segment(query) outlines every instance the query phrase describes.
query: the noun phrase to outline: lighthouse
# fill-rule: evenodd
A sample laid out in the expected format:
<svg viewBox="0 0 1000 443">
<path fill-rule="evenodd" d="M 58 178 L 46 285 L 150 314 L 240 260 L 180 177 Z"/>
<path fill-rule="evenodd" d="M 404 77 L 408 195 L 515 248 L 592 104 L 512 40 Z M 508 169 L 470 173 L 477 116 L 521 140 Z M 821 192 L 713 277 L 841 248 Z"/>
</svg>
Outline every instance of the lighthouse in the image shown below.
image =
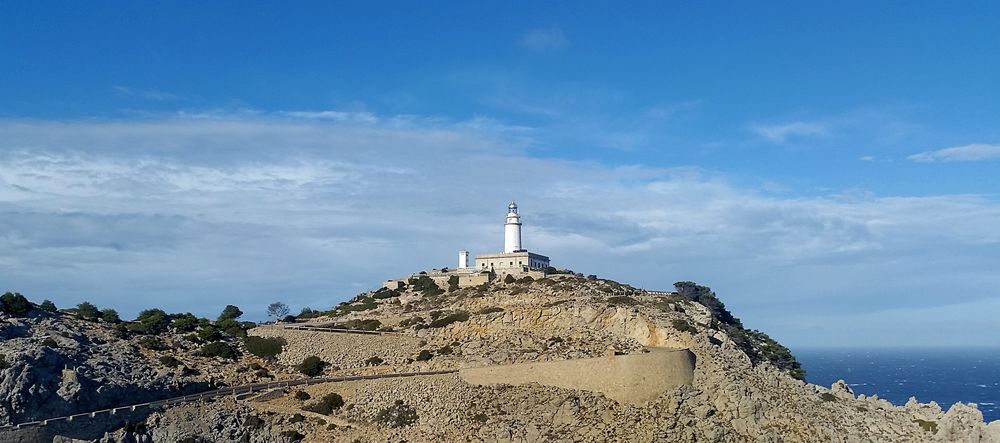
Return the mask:
<svg viewBox="0 0 1000 443">
<path fill-rule="evenodd" d="M 474 269 L 481 272 L 485 271 L 519 275 L 525 273 L 547 269 L 550 265 L 550 259 L 546 256 L 531 252 L 523 247 L 521 233 L 522 223 L 516 202 L 511 202 L 507 207 L 506 220 L 504 224 L 504 245 L 503 252 L 499 253 L 478 255 L 475 259 Z M 460 265 L 464 262 L 460 258 Z"/>
<path fill-rule="evenodd" d="M 522 252 L 521 241 L 521 226 L 520 217 L 517 211 L 517 206 L 515 202 L 511 202 L 508 207 L 508 212 L 506 217 L 505 230 L 505 234 L 504 253 Z"/>
</svg>

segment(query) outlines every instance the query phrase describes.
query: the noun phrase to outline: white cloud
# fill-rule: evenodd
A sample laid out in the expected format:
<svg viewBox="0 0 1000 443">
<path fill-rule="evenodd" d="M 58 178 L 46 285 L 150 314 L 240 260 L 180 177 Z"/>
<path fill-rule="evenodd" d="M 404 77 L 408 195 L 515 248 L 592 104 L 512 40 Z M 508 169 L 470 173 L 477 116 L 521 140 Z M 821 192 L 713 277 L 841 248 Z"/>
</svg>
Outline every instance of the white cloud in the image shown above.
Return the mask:
<svg viewBox="0 0 1000 443">
<path fill-rule="evenodd" d="M 283 112 L 282 114 L 292 117 L 298 118 L 317 119 L 349 122 L 368 123 L 374 124 L 378 122 L 377 118 L 374 114 L 367 112 L 351 112 L 327 110 L 325 111 L 293 111 Z"/>
<path fill-rule="evenodd" d="M 557 27 L 538 29 L 531 30 L 521 37 L 520 44 L 526 48 L 540 52 L 545 52 L 563 49 L 569 45 L 569 41 L 566 37 L 561 29 Z"/>
<path fill-rule="evenodd" d="M 1000 159 L 1000 144 L 970 144 L 961 146 L 951 147 L 931 151 L 927 151 L 908 156 L 909 160 L 917 162 L 962 162 L 992 160 Z"/>
<path fill-rule="evenodd" d="M 773 125 L 752 125 L 751 130 L 758 135 L 774 143 L 784 143 L 790 138 L 814 136 L 823 136 L 827 134 L 828 130 L 826 125 L 820 123 L 810 122 L 792 122 L 792 123 Z"/>
<path fill-rule="evenodd" d="M 598 164 L 526 156 L 530 131 L 487 120 L 449 122 L 434 118 L 377 116 L 373 122 L 240 114 L 127 121 L 0 121 L 0 258 L 0 279 L 8 288 L 66 305 L 86 299 L 130 314 L 152 305 L 210 315 L 234 300 L 250 314 L 279 298 L 294 306 L 329 307 L 358 291 L 357 281 L 374 287 L 383 279 L 426 268 L 450 265 L 459 248 L 481 253 L 500 249 L 503 209 L 511 198 L 520 202 L 525 219 L 525 246 L 551 256 L 555 264 L 651 288 L 668 288 L 677 279 L 709 283 L 748 325 L 808 344 L 813 328 L 780 321 L 821 311 L 847 330 L 864 319 L 855 314 L 911 307 L 928 310 L 958 302 L 957 312 L 979 300 L 997 299 L 1000 202 L 981 196 L 886 197 L 864 194 L 793 197 L 731 184 L 723 177 L 693 168 L 608 167 Z M 898 341 L 920 326 L 901 316 L 889 316 Z M 975 345 L 999 336 L 996 324 L 983 323 Z M 848 335 L 858 345 L 867 338 Z"/>
</svg>

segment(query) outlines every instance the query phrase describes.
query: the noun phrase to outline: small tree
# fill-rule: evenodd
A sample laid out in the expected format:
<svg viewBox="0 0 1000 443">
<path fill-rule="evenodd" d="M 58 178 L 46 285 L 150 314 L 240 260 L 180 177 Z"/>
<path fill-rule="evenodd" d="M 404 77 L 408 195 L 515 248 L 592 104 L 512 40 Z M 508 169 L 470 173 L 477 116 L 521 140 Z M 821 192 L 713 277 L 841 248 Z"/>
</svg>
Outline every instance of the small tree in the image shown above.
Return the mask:
<svg viewBox="0 0 1000 443">
<path fill-rule="evenodd" d="M 278 301 L 269 305 L 267 309 L 267 315 L 277 320 L 282 318 L 288 315 L 290 311 L 287 305 L 282 302 Z"/>
<path fill-rule="evenodd" d="M 44 311 L 49 312 L 56 312 L 57 308 L 56 307 L 52 301 L 45 299 L 39 306 L 39 308 Z"/>
<path fill-rule="evenodd" d="M 25 297 L 19 293 L 5 292 L 0 298 L 0 311 L 5 312 L 10 315 L 16 317 L 23 317 L 31 310 L 32 306 L 30 302 Z"/>
<path fill-rule="evenodd" d="M 227 305 L 223 310 L 218 319 L 220 321 L 228 319 L 234 320 L 238 318 L 244 314 L 237 306 L 231 305 Z"/>
<path fill-rule="evenodd" d="M 326 363 L 316 356 L 311 356 L 304 359 L 300 365 L 298 365 L 298 370 L 305 375 L 313 377 L 322 374 L 323 370 L 326 365 Z"/>
<path fill-rule="evenodd" d="M 96 306 L 88 302 L 84 301 L 77 306 L 77 310 L 76 314 L 79 318 L 87 320 L 95 320 L 99 317 L 99 312 Z"/>
<path fill-rule="evenodd" d="M 108 308 L 101 311 L 101 318 L 104 322 L 108 323 L 113 324 L 119 323 L 121 321 L 119 316 L 116 310 Z"/>
</svg>

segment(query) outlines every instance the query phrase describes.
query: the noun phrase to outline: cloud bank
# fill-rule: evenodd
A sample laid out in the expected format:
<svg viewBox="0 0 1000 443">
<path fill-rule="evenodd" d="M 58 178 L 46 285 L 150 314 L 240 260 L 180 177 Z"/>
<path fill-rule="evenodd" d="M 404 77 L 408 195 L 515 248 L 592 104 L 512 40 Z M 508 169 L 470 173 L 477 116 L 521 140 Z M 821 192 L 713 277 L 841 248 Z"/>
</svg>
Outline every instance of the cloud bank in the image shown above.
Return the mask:
<svg viewBox="0 0 1000 443">
<path fill-rule="evenodd" d="M 1000 159 L 1000 145 L 992 144 L 971 144 L 962 146 L 950 147 L 931 151 L 927 151 L 908 156 L 909 160 L 917 162 L 966 162 L 992 160 Z"/>
<path fill-rule="evenodd" d="M 596 163 L 531 157 L 531 131 L 484 119 L 452 122 L 432 118 L 327 113 L 223 114 L 110 121 L 0 120 L 0 279 L 5 287 L 67 306 L 85 299 L 132 314 L 151 305 L 212 316 L 231 302 L 260 319 L 267 304 L 280 299 L 295 307 L 327 308 L 390 277 L 430 267 L 453 266 L 458 249 L 491 253 L 501 249 L 504 208 L 509 200 L 517 200 L 524 214 L 526 247 L 551 256 L 555 264 L 653 289 L 669 289 L 675 280 L 694 280 L 710 285 L 745 322 L 792 344 L 907 344 L 943 309 L 961 319 L 963 312 L 984 335 L 965 339 L 968 344 L 996 344 L 996 325 L 975 314 L 977 303 L 997 303 L 999 244 L 1000 203 L 988 196 L 964 195 L 913 197 L 842 193 L 808 197 L 773 193 L 731 183 L 726 177 L 698 168 L 611 167 Z M 924 344 L 949 344 L 956 338 L 942 331 Z M 831 324 L 843 330 L 830 339 Z"/>
</svg>

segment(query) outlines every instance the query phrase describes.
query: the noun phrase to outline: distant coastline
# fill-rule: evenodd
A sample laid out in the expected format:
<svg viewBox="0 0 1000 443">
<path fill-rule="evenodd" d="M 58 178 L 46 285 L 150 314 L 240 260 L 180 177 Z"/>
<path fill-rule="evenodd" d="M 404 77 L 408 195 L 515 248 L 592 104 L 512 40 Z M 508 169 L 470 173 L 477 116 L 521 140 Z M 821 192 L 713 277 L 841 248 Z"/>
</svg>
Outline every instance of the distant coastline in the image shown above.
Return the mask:
<svg viewBox="0 0 1000 443">
<path fill-rule="evenodd" d="M 898 405 L 904 404 L 912 396 L 923 402 L 935 401 L 945 410 L 955 402 L 976 403 L 987 422 L 1000 419 L 1000 347 L 924 348 L 852 348 L 801 347 L 792 349 L 806 371 L 806 380 L 810 383 L 827 386 L 839 379 L 844 379 L 856 394 L 876 395 Z"/>
</svg>

